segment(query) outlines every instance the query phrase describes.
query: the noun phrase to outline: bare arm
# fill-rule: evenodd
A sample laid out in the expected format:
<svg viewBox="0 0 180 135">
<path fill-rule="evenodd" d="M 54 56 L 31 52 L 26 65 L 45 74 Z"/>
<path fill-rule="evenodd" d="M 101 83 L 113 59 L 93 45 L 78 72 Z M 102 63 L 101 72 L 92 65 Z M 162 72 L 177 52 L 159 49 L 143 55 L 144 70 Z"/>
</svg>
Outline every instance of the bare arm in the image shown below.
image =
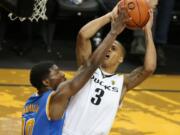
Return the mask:
<svg viewBox="0 0 180 135">
<path fill-rule="evenodd" d="M 97 31 L 103 27 L 105 25 L 110 22 L 111 18 L 111 13 L 109 13 L 105 15 L 92 21 L 91 21 L 83 27 L 80 30 L 77 36 L 76 49 L 76 54 L 77 62 L 78 66 L 84 65 L 85 63 L 91 55 L 92 53 L 92 47 L 90 39 L 95 35 Z"/>
<path fill-rule="evenodd" d="M 149 4 L 150 8 L 155 9 L 157 7 L 158 3 L 159 0 L 147 0 L 147 1 Z"/>
<path fill-rule="evenodd" d="M 105 38 L 101 44 L 95 51 L 92 55 L 86 62 L 78 74 L 73 79 L 62 84 L 61 84 L 52 96 L 50 102 L 50 109 L 49 107 L 50 112 L 50 116 L 52 119 L 56 119 L 60 118 L 63 114 L 66 107 L 68 103 L 69 98 L 73 95 L 77 93 L 85 84 L 88 81 L 95 71 L 99 66 L 101 62 L 104 58 L 108 50 L 113 43 L 119 33 L 120 33 L 124 30 L 125 26 L 125 24 L 123 20 L 124 16 L 124 12 L 122 12 L 118 17 L 112 24 L 111 30 L 110 31 Z"/>
<path fill-rule="evenodd" d="M 118 3 L 111 12 L 108 13 L 101 17 L 91 21 L 88 23 L 83 27 L 80 30 L 77 37 L 76 48 L 76 54 L 77 62 L 78 66 L 84 65 L 84 64 L 89 57 L 91 56 L 92 52 L 92 47 L 90 39 L 95 35 L 97 31 L 101 29 L 102 27 L 111 22 L 112 19 L 117 18 L 118 8 L 119 3 Z"/>
<path fill-rule="evenodd" d="M 140 84 L 142 82 L 154 72 L 156 68 L 156 51 L 155 46 L 153 40 L 151 28 L 152 28 L 153 16 L 151 13 L 151 17 L 148 23 L 145 28 L 146 45 L 146 51 L 144 61 L 144 65 L 141 67 L 139 67 L 133 71 L 129 74 L 125 75 L 125 84 L 126 90 L 129 90 Z"/>
</svg>

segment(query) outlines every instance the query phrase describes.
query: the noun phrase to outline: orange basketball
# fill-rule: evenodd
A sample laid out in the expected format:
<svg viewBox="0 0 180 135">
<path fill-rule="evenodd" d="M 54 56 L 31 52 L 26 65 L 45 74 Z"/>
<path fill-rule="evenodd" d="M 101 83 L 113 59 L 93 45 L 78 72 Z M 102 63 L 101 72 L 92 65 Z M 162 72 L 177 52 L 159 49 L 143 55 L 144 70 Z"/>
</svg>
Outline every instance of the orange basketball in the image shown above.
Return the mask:
<svg viewBox="0 0 180 135">
<path fill-rule="evenodd" d="M 128 12 L 129 17 L 131 17 L 131 20 L 126 23 L 127 24 L 127 28 L 133 29 L 142 28 L 146 25 L 150 17 L 149 10 L 150 9 L 148 4 L 147 0 L 121 0 L 122 7 L 123 5 L 127 10 L 127 14 Z"/>
</svg>

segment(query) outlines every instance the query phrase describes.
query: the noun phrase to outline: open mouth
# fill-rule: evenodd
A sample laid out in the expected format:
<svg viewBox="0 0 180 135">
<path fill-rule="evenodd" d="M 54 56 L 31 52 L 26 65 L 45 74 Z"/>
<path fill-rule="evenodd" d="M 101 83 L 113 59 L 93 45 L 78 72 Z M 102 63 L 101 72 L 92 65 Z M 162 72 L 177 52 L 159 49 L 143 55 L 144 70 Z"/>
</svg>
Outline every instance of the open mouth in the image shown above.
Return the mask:
<svg viewBox="0 0 180 135">
<path fill-rule="evenodd" d="M 110 55 L 108 54 L 106 54 L 105 58 L 108 59 L 109 59 Z"/>
</svg>

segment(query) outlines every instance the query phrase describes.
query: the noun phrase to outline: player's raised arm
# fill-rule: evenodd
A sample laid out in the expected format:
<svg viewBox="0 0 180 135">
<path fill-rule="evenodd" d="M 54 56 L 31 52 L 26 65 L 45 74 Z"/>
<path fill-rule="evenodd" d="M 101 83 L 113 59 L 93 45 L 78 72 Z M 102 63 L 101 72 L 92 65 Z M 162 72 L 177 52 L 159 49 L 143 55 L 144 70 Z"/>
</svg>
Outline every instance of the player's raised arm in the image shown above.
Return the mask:
<svg viewBox="0 0 180 135">
<path fill-rule="evenodd" d="M 144 29 L 145 33 L 146 41 L 146 51 L 144 61 L 144 65 L 141 67 L 136 68 L 135 70 L 125 76 L 125 83 L 126 90 L 129 90 L 133 88 L 139 84 L 152 74 L 155 71 L 156 67 L 157 58 L 156 57 L 156 51 L 153 39 L 152 32 L 153 17 L 153 13 L 151 12 L 150 11 L 151 16 L 149 21 L 145 27 Z"/>
<path fill-rule="evenodd" d="M 50 109 L 49 107 L 50 113 L 50 117 L 55 120 L 55 119 L 59 119 L 63 114 L 68 102 L 69 98 L 73 95 L 77 93 L 85 84 L 88 81 L 95 71 L 99 66 L 103 60 L 109 48 L 110 48 L 117 36 L 119 34 L 124 30 L 125 26 L 125 11 L 122 11 L 117 18 L 116 17 L 112 23 L 112 24 L 110 32 L 109 32 L 101 44 L 89 58 L 84 64 L 80 71 L 72 80 L 65 82 L 58 87 L 58 88 L 52 96 L 50 102 Z"/>
<path fill-rule="evenodd" d="M 111 18 L 115 16 L 117 12 L 117 5 L 112 11 L 108 13 L 103 16 L 91 21 L 81 28 L 77 36 L 76 47 L 76 54 L 77 62 L 78 66 L 80 66 L 84 64 L 88 59 L 91 56 L 92 52 L 92 47 L 90 39 L 95 35 L 98 30 L 100 30 L 100 29 L 111 21 Z"/>
</svg>

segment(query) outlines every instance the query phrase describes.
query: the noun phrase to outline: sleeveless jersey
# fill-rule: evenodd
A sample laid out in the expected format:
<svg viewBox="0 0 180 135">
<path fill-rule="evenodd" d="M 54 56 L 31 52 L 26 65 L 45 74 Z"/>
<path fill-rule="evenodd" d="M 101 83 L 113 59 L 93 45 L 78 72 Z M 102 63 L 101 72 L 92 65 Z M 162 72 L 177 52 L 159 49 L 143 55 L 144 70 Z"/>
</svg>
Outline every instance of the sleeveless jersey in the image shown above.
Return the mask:
<svg viewBox="0 0 180 135">
<path fill-rule="evenodd" d="M 100 69 L 97 69 L 91 78 L 85 85 L 76 95 L 71 98 L 70 102 L 66 111 L 66 117 L 63 129 L 63 135 L 108 135 L 118 109 L 123 85 L 123 75 L 113 74 L 115 75 L 108 75 Z"/>
<path fill-rule="evenodd" d="M 50 119 L 48 116 L 48 110 L 49 100 L 51 93 L 54 93 L 50 90 L 40 95 L 34 94 L 28 99 L 24 107 L 24 109 L 22 117 L 22 135 L 62 135 L 62 127 L 64 123 L 64 115 L 62 119 L 56 120 L 55 121 L 51 120 Z"/>
</svg>

